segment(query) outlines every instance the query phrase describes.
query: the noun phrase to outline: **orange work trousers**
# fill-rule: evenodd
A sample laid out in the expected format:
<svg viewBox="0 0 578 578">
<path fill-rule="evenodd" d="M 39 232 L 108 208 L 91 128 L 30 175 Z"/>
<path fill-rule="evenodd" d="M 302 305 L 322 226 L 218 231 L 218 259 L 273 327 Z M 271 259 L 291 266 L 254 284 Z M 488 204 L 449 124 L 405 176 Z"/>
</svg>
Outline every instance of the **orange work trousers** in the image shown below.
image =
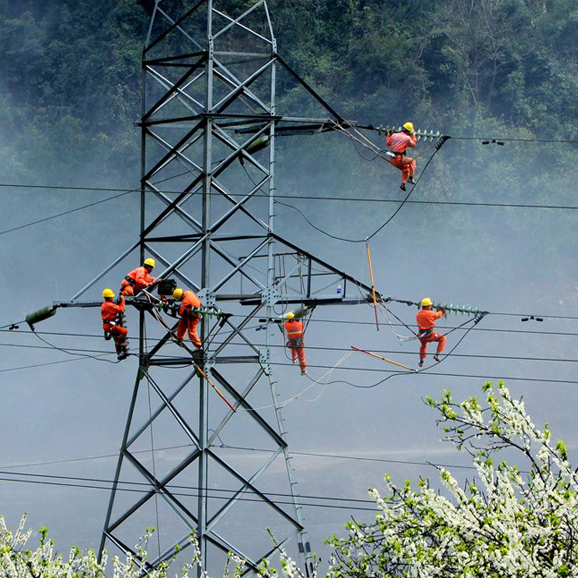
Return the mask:
<svg viewBox="0 0 578 578">
<path fill-rule="evenodd" d="M 298 359 L 301 371 L 305 371 L 306 367 L 305 349 L 304 346 L 293 346 L 289 345 L 291 352 L 293 362 Z"/>
<path fill-rule="evenodd" d="M 128 329 L 124 327 L 117 325 L 112 326 L 108 324 L 104 324 L 103 329 L 107 332 L 111 334 L 115 343 L 115 348 L 118 355 L 123 352 L 125 348 L 126 340 Z"/>
<path fill-rule="evenodd" d="M 437 349 L 436 353 L 441 353 L 444 349 L 446 341 L 446 336 L 438 333 L 436 331 L 432 331 L 429 335 L 422 337 L 418 337 L 420 341 L 421 345 L 419 354 L 420 360 L 425 360 L 427 353 L 427 344 L 430 342 L 438 342 Z"/>
<path fill-rule="evenodd" d="M 389 162 L 398 169 L 402 171 L 402 184 L 406 183 L 406 182 L 409 177 L 413 177 L 416 169 L 416 159 L 403 155 L 398 156 L 389 158 Z"/>
<path fill-rule="evenodd" d="M 185 314 L 179 321 L 177 329 L 177 339 L 183 340 L 187 329 L 191 341 L 196 348 L 201 348 L 202 344 L 197 333 L 197 327 L 200 321 L 200 316 L 195 314 L 191 315 Z"/>
</svg>

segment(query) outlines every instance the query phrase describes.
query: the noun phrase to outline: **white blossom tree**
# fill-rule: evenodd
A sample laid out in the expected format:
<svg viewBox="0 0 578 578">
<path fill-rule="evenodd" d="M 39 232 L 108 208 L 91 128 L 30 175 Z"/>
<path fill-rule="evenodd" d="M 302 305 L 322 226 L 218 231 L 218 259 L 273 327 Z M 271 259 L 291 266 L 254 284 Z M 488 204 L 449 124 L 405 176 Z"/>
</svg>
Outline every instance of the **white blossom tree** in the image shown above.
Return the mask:
<svg viewBox="0 0 578 578">
<path fill-rule="evenodd" d="M 200 555 L 198 543 L 194 534 L 190 535 L 190 562 L 178 569 L 174 568 L 176 559 L 163 563 L 155 570 L 146 569 L 147 554 L 146 546 L 154 531 L 148 529 L 135 548 L 136 556 L 129 555 L 122 559 L 116 555 L 111 561 L 111 567 L 107 569 L 108 559 L 106 551 L 100 564 L 94 550 L 71 549 L 67 557 L 57 552 L 53 540 L 48 537 L 48 530 L 43 526 L 40 531 L 39 546 L 35 551 L 26 547 L 32 535 L 32 530 L 25 530 L 26 516 L 21 519 L 20 524 L 15 533 L 9 530 L 3 517 L 0 515 L 0 578 L 105 578 L 109 575 L 113 578 L 140 578 L 145 575 L 149 578 L 183 578 L 196 577 Z M 267 559 L 259 566 L 259 574 L 265 578 L 305 578 L 304 574 L 272 537 L 279 553 L 281 571 L 276 570 Z M 222 574 L 223 578 L 240 578 L 246 574 L 246 561 L 230 553 Z M 208 578 L 208 574 L 202 573 L 203 578 Z M 315 571 L 310 578 L 316 578 Z"/>
<path fill-rule="evenodd" d="M 333 578 L 346 576 L 399 577 L 489 577 L 535 577 L 546 578 L 578 576 L 578 513 L 576 509 L 578 490 L 578 475 L 568 462 L 566 447 L 562 441 L 552 444 L 548 423 L 541 431 L 532 423 L 521 400 L 514 399 L 501 381 L 495 389 L 489 381 L 483 388 L 486 400 L 483 407 L 474 396 L 456 404 L 447 390 L 438 402 L 429 397 L 426 402 L 440 414 L 437 424 L 443 427 L 446 440 L 471 453 L 477 474 L 462 490 L 449 471 L 439 468 L 443 492 L 433 490 L 424 478 L 414 490 L 408 480 L 403 487 L 396 486 L 389 476 L 385 477 L 386 488 L 383 497 L 375 488 L 369 491 L 379 507 L 375 522 L 368 524 L 352 521 L 346 525 L 349 534 L 343 539 L 332 537 L 328 541 L 334 548 L 329 574 Z M 506 453 L 511 457 L 516 452 L 519 468 L 503 461 L 493 464 Z"/>
<path fill-rule="evenodd" d="M 21 519 L 20 524 L 15 533 L 9 530 L 3 517 L 0 516 L 0 576 L 7 578 L 104 578 L 108 560 L 106 552 L 100 565 L 93 550 L 82 551 L 78 548 L 72 548 L 67 557 L 57 552 L 53 540 L 48 537 L 48 531 L 44 526 L 40 530 L 39 546 L 35 551 L 26 547 L 32 535 L 32 530 L 25 530 L 26 516 Z M 112 559 L 110 576 L 114 578 L 140 578 L 147 559 L 146 545 L 154 530 L 147 530 L 136 546 L 136 557 L 129 555 L 122 561 L 118 556 Z M 193 534 L 190 538 L 192 551 L 191 562 L 182 567 L 179 574 L 183 578 L 189 578 L 190 572 L 195 566 L 199 558 L 198 544 Z M 172 560 L 146 575 L 152 578 L 167 578 Z M 225 574 L 229 578 L 228 565 Z"/>
</svg>

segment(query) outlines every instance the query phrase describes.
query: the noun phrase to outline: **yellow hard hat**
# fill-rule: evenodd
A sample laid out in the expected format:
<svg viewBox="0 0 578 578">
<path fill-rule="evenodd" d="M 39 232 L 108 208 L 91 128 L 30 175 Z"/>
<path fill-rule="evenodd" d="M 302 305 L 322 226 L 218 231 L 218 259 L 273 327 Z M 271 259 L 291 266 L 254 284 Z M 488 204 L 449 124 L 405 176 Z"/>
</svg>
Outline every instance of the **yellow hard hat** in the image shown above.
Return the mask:
<svg viewBox="0 0 578 578">
<path fill-rule="evenodd" d="M 414 126 L 412 122 L 406 122 L 403 126 L 403 128 L 407 130 L 408 132 L 412 132 L 414 130 Z"/>
<path fill-rule="evenodd" d="M 295 318 L 295 314 L 293 312 L 289 312 L 286 314 L 286 318 L 289 320 L 293 319 Z"/>
<path fill-rule="evenodd" d="M 114 298 L 115 295 L 113 291 L 109 288 L 105 288 L 102 293 L 102 297 L 105 298 Z"/>
<path fill-rule="evenodd" d="M 433 304 L 432 300 L 428 297 L 426 297 L 421 300 L 421 307 L 424 307 L 433 305 Z"/>
<path fill-rule="evenodd" d="M 151 258 L 147 258 L 144 262 L 144 265 L 149 266 L 153 269 L 156 265 L 155 260 Z"/>
<path fill-rule="evenodd" d="M 180 300 L 183 294 L 183 289 L 179 288 L 176 288 L 173 292 L 173 298 L 177 300 Z"/>
</svg>

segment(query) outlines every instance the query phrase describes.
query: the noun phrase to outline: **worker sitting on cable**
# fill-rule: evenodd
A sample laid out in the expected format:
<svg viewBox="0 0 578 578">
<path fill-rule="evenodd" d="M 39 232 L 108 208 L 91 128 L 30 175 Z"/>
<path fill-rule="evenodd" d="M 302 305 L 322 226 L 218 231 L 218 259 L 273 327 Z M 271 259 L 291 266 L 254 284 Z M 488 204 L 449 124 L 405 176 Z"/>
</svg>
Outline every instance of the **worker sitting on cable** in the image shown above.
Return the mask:
<svg viewBox="0 0 578 578">
<path fill-rule="evenodd" d="M 121 295 L 119 304 L 112 302 L 116 294 L 109 288 L 105 288 L 102 294 L 104 301 L 101 306 L 101 315 L 103 323 L 103 328 L 105 332 L 105 338 L 107 338 L 107 334 L 113 337 L 117 355 L 119 361 L 127 358 L 128 354 L 127 328 L 122 326 L 121 321 L 123 312 L 125 311 L 125 300 Z"/>
<path fill-rule="evenodd" d="M 416 159 L 405 155 L 407 147 L 414 148 L 417 143 L 417 137 L 413 131 L 414 128 L 412 122 L 406 122 L 399 133 L 388 130 L 386 134 L 386 141 L 394 156 L 389 157 L 390 163 L 402 171 L 401 190 L 406 191 L 406 187 L 405 183 L 416 184 L 413 177 L 416 169 Z"/>
<path fill-rule="evenodd" d="M 190 290 L 184 291 L 180 288 L 176 288 L 173 293 L 174 299 L 182 302 L 179 312 L 180 318 L 177 329 L 177 341 L 182 344 L 187 329 L 191 341 L 196 348 L 202 348 L 202 343 L 199 338 L 197 332 L 197 326 L 201 318 L 200 309 L 202 306 L 201 302 L 195 293 Z"/>
<path fill-rule="evenodd" d="M 436 362 L 440 361 L 439 355 L 444 349 L 446 341 L 446 336 L 435 331 L 435 321 L 443 316 L 443 310 L 438 308 L 435 312 L 432 308 L 433 304 L 429 297 L 424 297 L 421 302 L 421 307 L 416 316 L 417 323 L 419 330 L 418 335 L 421 345 L 419 355 L 419 366 L 422 366 L 427 354 L 427 344 L 430 342 L 438 342 L 436 354 L 433 357 Z"/>
<path fill-rule="evenodd" d="M 147 258 L 144 262 L 142 266 L 128 273 L 121 283 L 121 295 L 126 296 L 136 296 L 143 289 L 148 287 L 157 281 L 162 281 L 150 275 L 155 266 L 155 260 L 151 258 Z"/>
<path fill-rule="evenodd" d="M 302 321 L 296 319 L 293 311 L 286 314 L 287 320 L 284 325 L 286 335 L 288 340 L 287 345 L 291 351 L 292 361 L 295 364 L 298 358 L 301 371 L 301 375 L 306 375 L 306 360 L 304 350 L 304 343 L 303 338 L 304 334 Z"/>
</svg>

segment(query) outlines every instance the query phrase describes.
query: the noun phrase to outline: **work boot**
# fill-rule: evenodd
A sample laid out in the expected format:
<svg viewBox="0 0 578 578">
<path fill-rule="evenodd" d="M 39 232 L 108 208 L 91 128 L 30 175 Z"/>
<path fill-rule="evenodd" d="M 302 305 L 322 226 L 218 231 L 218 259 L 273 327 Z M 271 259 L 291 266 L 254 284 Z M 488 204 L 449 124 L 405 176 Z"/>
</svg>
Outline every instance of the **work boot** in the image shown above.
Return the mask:
<svg viewBox="0 0 578 578">
<path fill-rule="evenodd" d="M 128 355 L 128 354 L 125 350 L 117 355 L 117 360 L 119 361 L 123 361 L 121 360 L 127 359 Z"/>
<path fill-rule="evenodd" d="M 433 359 L 437 362 L 441 362 L 440 361 L 439 353 L 438 355 L 437 353 L 433 355 Z"/>
<path fill-rule="evenodd" d="M 175 339 L 175 343 L 180 346 L 184 345 L 183 344 L 183 340 L 181 339 Z"/>
<path fill-rule="evenodd" d="M 414 180 L 413 176 L 410 176 L 407 181 L 407 183 L 414 185 L 418 183 Z"/>
<path fill-rule="evenodd" d="M 301 371 L 301 375 L 303 376 L 307 375 L 307 371 L 308 370 L 304 369 L 302 370 Z"/>
<path fill-rule="evenodd" d="M 292 363 L 295 364 L 297 364 L 297 359 L 292 359 Z"/>
<path fill-rule="evenodd" d="M 406 187 L 405 183 L 403 183 L 400 185 L 400 189 L 403 191 L 406 191 Z"/>
<path fill-rule="evenodd" d="M 424 362 L 425 361 L 420 359 L 418 363 L 419 367 L 423 367 Z"/>
</svg>

